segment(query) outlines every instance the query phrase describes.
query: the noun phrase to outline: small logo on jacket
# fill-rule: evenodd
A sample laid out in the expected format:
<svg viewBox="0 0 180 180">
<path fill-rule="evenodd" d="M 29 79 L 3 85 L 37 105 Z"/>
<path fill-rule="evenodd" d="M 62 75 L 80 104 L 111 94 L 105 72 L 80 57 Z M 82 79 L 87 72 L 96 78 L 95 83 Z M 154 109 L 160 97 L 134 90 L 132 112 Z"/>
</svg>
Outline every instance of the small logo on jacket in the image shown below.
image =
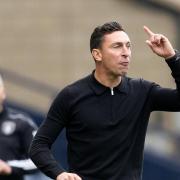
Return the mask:
<svg viewBox="0 0 180 180">
<path fill-rule="evenodd" d="M 15 123 L 10 121 L 7 121 L 3 123 L 1 127 L 1 129 L 2 133 L 6 135 L 10 135 L 13 134 L 16 128 L 16 124 Z"/>
</svg>

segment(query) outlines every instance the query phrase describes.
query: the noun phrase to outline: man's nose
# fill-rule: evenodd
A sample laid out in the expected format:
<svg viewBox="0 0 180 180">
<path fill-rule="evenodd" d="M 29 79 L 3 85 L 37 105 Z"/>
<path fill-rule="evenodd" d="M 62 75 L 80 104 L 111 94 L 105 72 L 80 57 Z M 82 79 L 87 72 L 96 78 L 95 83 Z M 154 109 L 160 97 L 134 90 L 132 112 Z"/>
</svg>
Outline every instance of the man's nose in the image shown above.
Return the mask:
<svg viewBox="0 0 180 180">
<path fill-rule="evenodd" d="M 122 55 L 126 57 L 130 56 L 131 55 L 131 51 L 130 48 L 125 46 L 125 47 L 122 48 Z"/>
</svg>

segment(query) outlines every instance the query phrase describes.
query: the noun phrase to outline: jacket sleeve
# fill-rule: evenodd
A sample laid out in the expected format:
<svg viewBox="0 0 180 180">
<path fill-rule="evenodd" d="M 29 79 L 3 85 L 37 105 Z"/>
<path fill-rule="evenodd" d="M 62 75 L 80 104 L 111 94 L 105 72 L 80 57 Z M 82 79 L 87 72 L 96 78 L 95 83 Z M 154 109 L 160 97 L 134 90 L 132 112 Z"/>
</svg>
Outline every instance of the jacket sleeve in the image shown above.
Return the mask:
<svg viewBox="0 0 180 180">
<path fill-rule="evenodd" d="M 42 172 L 53 179 L 54 179 L 61 173 L 65 171 L 61 165 L 57 162 L 52 154 L 51 150 L 50 150 L 52 145 L 56 139 L 59 134 L 66 125 L 68 118 L 68 108 L 67 104 L 68 100 L 68 96 L 66 90 L 62 90 L 59 94 L 55 99 L 51 106 L 49 111 L 45 120 L 40 127 L 32 142 L 32 144 L 30 148 L 30 156 L 33 161 Z"/>
<path fill-rule="evenodd" d="M 175 56 L 167 60 L 166 61 L 172 72 L 172 75 L 174 79 L 176 84 L 176 88 L 174 89 L 167 88 L 163 88 L 158 85 L 154 83 L 152 87 L 150 95 L 152 103 L 152 111 L 180 111 L 180 53 L 178 52 L 176 52 Z"/>
<path fill-rule="evenodd" d="M 33 172 L 37 171 L 37 168 L 28 155 L 28 150 L 34 135 L 37 130 L 37 126 L 34 124 L 33 120 L 29 118 L 30 117 L 23 114 L 18 114 L 18 124 L 19 134 L 21 145 L 21 150 L 20 148 L 21 153 L 21 157 L 15 160 L 10 160 L 6 162 L 12 167 L 12 174 L 16 174 L 17 175 L 35 173 Z"/>
</svg>

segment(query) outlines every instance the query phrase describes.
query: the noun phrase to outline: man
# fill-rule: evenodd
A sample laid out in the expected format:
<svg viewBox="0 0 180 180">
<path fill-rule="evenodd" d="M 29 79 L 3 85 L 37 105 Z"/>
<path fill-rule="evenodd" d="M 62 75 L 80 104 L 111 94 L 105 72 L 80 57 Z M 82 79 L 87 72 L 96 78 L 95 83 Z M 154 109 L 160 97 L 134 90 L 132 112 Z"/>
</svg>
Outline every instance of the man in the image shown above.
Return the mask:
<svg viewBox="0 0 180 180">
<path fill-rule="evenodd" d="M 180 85 L 180 54 L 176 53 L 169 41 L 166 37 L 160 34 L 155 34 L 145 26 L 144 29 L 149 38 L 146 42 L 154 53 L 164 58 L 172 71 L 172 74 L 175 79 L 177 85 L 177 89 L 172 89 L 162 88 L 158 85 L 141 79 L 133 79 L 125 76 L 128 72 L 131 55 L 131 45 L 129 37 L 120 24 L 116 22 L 110 22 L 96 28 L 91 36 L 90 45 L 91 52 L 94 59 L 96 67 L 92 74 L 68 86 L 61 91 L 53 103 L 47 115 L 46 119 L 38 131 L 33 141 L 30 153 L 31 157 L 36 165 L 46 174 L 52 178 L 58 180 L 140 180 L 142 172 L 143 155 L 145 136 L 149 117 L 151 112 L 156 110 L 175 111 L 180 111 L 179 89 Z M 68 143 L 68 153 L 69 171 L 67 172 L 56 162 L 50 151 L 51 145 L 65 126 L 66 130 Z"/>
<path fill-rule="evenodd" d="M 37 127 L 36 126 L 28 116 L 22 113 L 9 108 L 5 105 L 6 94 L 5 91 L 4 85 L 1 75 L 0 77 L 0 180 L 23 180 L 23 174 L 31 173 L 37 170 L 36 166 L 33 163 L 28 157 L 28 149 L 34 134 L 37 129 Z"/>
</svg>

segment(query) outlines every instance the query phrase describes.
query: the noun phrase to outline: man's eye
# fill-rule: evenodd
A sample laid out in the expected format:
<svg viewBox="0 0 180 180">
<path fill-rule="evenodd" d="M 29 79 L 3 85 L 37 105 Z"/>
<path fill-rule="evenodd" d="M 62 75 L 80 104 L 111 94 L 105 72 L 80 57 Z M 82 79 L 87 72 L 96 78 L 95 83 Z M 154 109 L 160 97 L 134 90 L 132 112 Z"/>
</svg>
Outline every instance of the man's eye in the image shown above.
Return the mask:
<svg viewBox="0 0 180 180">
<path fill-rule="evenodd" d="M 121 47 L 119 45 L 115 45 L 112 47 L 116 48 Z"/>
<path fill-rule="evenodd" d="M 127 47 L 130 48 L 131 46 L 131 44 L 127 44 Z"/>
</svg>

